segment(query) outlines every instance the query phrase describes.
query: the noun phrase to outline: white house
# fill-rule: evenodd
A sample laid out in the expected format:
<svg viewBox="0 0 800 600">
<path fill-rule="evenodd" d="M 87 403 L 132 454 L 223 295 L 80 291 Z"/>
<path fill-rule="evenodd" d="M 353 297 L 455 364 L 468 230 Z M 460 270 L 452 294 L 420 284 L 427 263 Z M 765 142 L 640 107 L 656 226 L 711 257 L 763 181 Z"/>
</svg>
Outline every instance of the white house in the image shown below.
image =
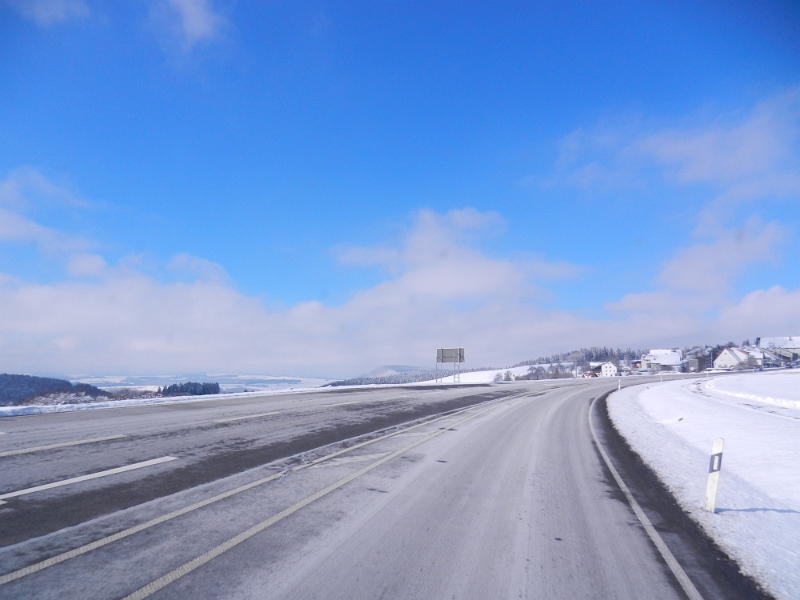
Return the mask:
<svg viewBox="0 0 800 600">
<path fill-rule="evenodd" d="M 601 364 L 601 377 L 612 377 L 617 376 L 618 370 L 616 366 L 613 363 L 608 362 Z"/>
<path fill-rule="evenodd" d="M 756 338 L 755 345 L 763 350 L 768 350 L 775 354 L 779 355 L 783 360 L 797 360 L 800 355 L 800 336 L 790 336 L 786 337 L 766 337 Z"/>
<path fill-rule="evenodd" d="M 751 353 L 741 348 L 725 348 L 714 361 L 714 368 L 721 369 L 733 369 L 742 366 L 748 366 L 748 361 L 751 357 Z M 753 357 L 752 366 L 757 365 L 756 357 Z"/>
<path fill-rule="evenodd" d="M 740 348 L 748 353 L 754 359 L 757 366 L 765 366 L 778 365 L 781 363 L 781 359 L 777 353 L 765 349 L 754 346 L 745 346 Z"/>
<path fill-rule="evenodd" d="M 656 369 L 664 371 L 681 371 L 684 361 L 683 352 L 679 349 L 654 349 L 641 357 L 641 369 Z"/>
</svg>

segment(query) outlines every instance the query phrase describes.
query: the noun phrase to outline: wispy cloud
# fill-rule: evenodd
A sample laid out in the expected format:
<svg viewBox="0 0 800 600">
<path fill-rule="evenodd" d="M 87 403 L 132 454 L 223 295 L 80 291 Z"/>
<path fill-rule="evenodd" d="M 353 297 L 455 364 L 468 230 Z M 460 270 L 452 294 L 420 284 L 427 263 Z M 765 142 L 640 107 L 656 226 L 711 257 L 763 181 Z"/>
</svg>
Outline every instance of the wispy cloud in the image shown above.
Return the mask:
<svg viewBox="0 0 800 600">
<path fill-rule="evenodd" d="M 227 283 L 230 281 L 227 273 L 224 268 L 220 265 L 211 261 L 185 253 L 181 253 L 173 257 L 166 265 L 168 271 L 182 279 L 210 281 L 210 282 Z"/>
<path fill-rule="evenodd" d="M 85 252 L 94 246 L 90 241 L 40 224 L 25 215 L 26 211 L 38 206 L 51 206 L 55 205 L 75 208 L 89 206 L 88 202 L 66 189 L 52 182 L 35 169 L 28 167 L 13 170 L 4 181 L 0 181 L 0 241 L 23 243 L 34 243 L 42 252 L 53 253 Z"/>
<path fill-rule="evenodd" d="M 380 266 L 393 273 L 398 273 L 413 266 L 434 263 L 450 258 L 450 252 L 457 243 L 498 232 L 503 226 L 503 220 L 496 212 L 481 213 L 472 208 L 449 210 L 443 216 L 427 210 L 421 210 L 415 215 L 413 227 L 405 233 L 398 246 L 382 245 L 367 247 L 347 245 L 340 245 L 332 249 L 333 255 L 340 264 L 351 266 Z"/>
<path fill-rule="evenodd" d="M 724 257 L 735 265 L 724 268 L 723 286 L 737 276 L 736 262 L 758 261 L 768 256 L 783 234 L 775 225 L 752 222 L 743 230 L 724 233 L 710 246 L 679 251 L 664 264 L 659 291 L 623 298 L 607 318 L 589 318 L 577 312 L 544 309 L 536 304 L 536 286 L 543 278 L 574 275 L 577 267 L 540 259 L 511 260 L 487 256 L 480 250 L 478 233 L 498 226 L 498 216 L 467 209 L 443 214 L 420 212 L 394 245 L 382 247 L 395 269 L 383 282 L 355 293 L 350 299 L 334 307 L 308 300 L 285 309 L 268 308 L 258 299 L 236 292 L 219 265 L 182 253 L 168 263 L 177 280 L 160 280 L 142 273 L 133 261 L 111 267 L 101 255 L 73 252 L 64 281 L 43 285 L 0 275 L 0 361 L 10 370 L 30 371 L 163 372 L 217 370 L 329 375 L 356 374 L 380 364 L 429 363 L 432 348 L 453 344 L 469 347 L 471 364 L 501 364 L 554 351 L 594 344 L 639 345 L 692 342 L 791 330 L 800 325 L 799 292 L 776 287 L 751 292 L 739 300 L 710 292 L 691 278 L 684 280 L 695 252 Z M 712 260 L 712 273 L 719 263 Z"/>
<path fill-rule="evenodd" d="M 4 180 L 0 182 L 0 205 L 4 205 L 17 208 L 24 208 L 35 203 L 58 204 L 70 207 L 80 207 L 85 208 L 91 205 L 87 200 L 50 180 L 35 168 L 28 166 L 24 166 L 11 171 Z"/>
<path fill-rule="evenodd" d="M 54 229 L 44 227 L 27 218 L 6 209 L 0 208 L 0 241 L 23 243 L 33 243 L 41 250 L 47 253 L 76 252 L 86 251 L 92 247 L 92 243 L 79 237 L 75 237 Z"/>
<path fill-rule="evenodd" d="M 727 294 L 740 274 L 750 267 L 770 261 L 774 263 L 779 256 L 778 247 L 788 234 L 785 229 L 776 223 L 761 224 L 756 218 L 752 218 L 741 227 L 721 232 L 709 243 L 692 245 L 681 249 L 666 263 L 657 279 L 658 283 L 669 289 L 714 294 Z"/>
<path fill-rule="evenodd" d="M 215 7 L 210 0 L 155 0 L 151 6 L 151 17 L 153 21 L 166 35 L 168 39 L 177 44 L 177 48 L 183 53 L 191 52 L 198 44 L 209 42 L 219 38 L 228 22 Z"/>
<path fill-rule="evenodd" d="M 6 0 L 7 4 L 14 8 L 24 17 L 33 21 L 40 27 L 47 28 L 59 23 L 74 20 L 81 20 L 87 18 L 91 13 L 87 4 L 82 0 Z"/>
<path fill-rule="evenodd" d="M 760 102 L 746 111 L 698 117 L 669 126 L 660 126 L 642 119 L 610 121 L 593 128 L 576 130 L 561 140 L 559 158 L 550 184 L 574 186 L 589 192 L 606 192 L 629 188 L 644 190 L 667 183 L 678 187 L 705 186 L 709 191 L 709 201 L 700 218 L 700 227 L 709 230 L 720 226 L 721 216 L 732 208 L 754 200 L 800 201 L 800 89 L 795 89 Z"/>
</svg>

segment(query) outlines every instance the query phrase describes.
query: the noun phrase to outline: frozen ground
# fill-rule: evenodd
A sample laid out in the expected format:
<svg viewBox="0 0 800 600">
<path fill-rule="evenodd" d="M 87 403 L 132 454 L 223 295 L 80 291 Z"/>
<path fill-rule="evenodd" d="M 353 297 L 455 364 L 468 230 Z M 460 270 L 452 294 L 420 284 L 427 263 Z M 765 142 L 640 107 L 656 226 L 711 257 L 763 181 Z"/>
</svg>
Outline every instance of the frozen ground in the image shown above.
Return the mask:
<svg viewBox="0 0 800 600">
<path fill-rule="evenodd" d="M 658 474 L 687 512 L 741 567 L 743 571 L 757 580 L 776 598 L 800 599 L 800 449 L 800 370 L 724 376 L 708 380 L 685 380 L 631 387 L 610 395 L 608 402 L 610 418 L 632 446 Z M 717 436 L 726 439 L 715 515 L 701 510 L 712 442 Z"/>
<path fill-rule="evenodd" d="M 459 379 L 459 383 L 488 383 L 493 382 L 497 374 L 504 375 L 506 371 L 510 371 L 515 376 L 524 375 L 528 373 L 529 366 L 523 366 L 506 369 L 492 370 L 461 373 Z M 452 374 L 442 379 L 442 383 L 453 383 L 452 365 L 446 365 L 440 369 L 445 374 L 450 373 Z M 422 382 L 428 384 L 433 382 Z"/>
<path fill-rule="evenodd" d="M 0 418 L 4 417 L 36 414 L 68 412 L 97 409 L 118 408 L 151 405 L 169 404 L 189 402 L 199 402 L 238 397 L 257 396 L 262 396 L 270 394 L 281 394 L 310 391 L 315 388 L 298 388 L 288 390 L 284 389 L 262 390 L 250 392 L 228 393 L 205 395 L 144 398 L 136 398 L 124 400 L 110 400 L 94 402 L 84 402 L 68 404 L 59 404 L 47 403 L 16 406 L 0 406 Z"/>
<path fill-rule="evenodd" d="M 528 374 L 530 366 L 523 366 L 501 369 L 480 371 L 461 373 L 458 383 L 489 383 L 494 381 L 497 374 L 503 377 L 508 370 L 513 376 L 522 376 Z M 447 364 L 443 367 L 439 367 L 444 374 L 450 373 L 450 375 L 440 380 L 444 383 L 453 383 L 452 364 Z M 550 364 L 534 365 L 536 367 L 541 367 L 546 370 L 550 367 Z M 571 363 L 562 363 L 567 368 L 571 368 Z M 424 382 L 421 384 L 430 384 L 434 382 Z"/>
<path fill-rule="evenodd" d="M 218 382 L 223 393 L 233 393 L 249 391 L 264 391 L 285 390 L 298 387 L 307 388 L 318 387 L 332 381 L 328 379 L 265 375 L 247 375 L 216 373 L 197 373 L 189 374 L 164 376 L 148 375 L 101 376 L 82 374 L 72 374 L 69 379 L 74 383 L 87 383 L 112 392 L 128 388 L 150 391 L 156 391 L 158 387 L 162 387 L 176 383 L 183 383 L 189 381 Z"/>
<path fill-rule="evenodd" d="M 113 392 L 127 388 L 154 392 L 158 388 L 172 383 L 190 380 L 219 382 L 222 393 L 218 395 L 142 398 L 94 402 L 83 398 L 74 397 L 71 404 L 68 397 L 49 398 L 39 403 L 22 406 L 0 406 L 0 417 L 84 410 L 204 401 L 237 396 L 261 395 L 306 392 L 317 389 L 333 380 L 263 376 L 217 375 L 212 374 L 179 377 L 153 376 L 82 376 L 71 379 L 75 382 L 89 383 L 109 392 Z M 437 381 L 432 380 L 405 384 L 373 384 L 366 386 L 338 386 L 324 390 L 341 390 L 367 387 L 372 388 L 395 387 L 424 387 L 445 384 L 485 384 L 494 382 L 497 373 L 503 377 L 508 370 L 515 376 L 528 374 L 529 365 L 511 368 L 461 373 L 458 381 L 454 383 L 452 374 Z M 452 373 L 452 364 L 442 368 L 443 374 Z M 537 365 L 548 370 L 550 364 Z M 568 369 L 571 363 L 563 363 Z"/>
</svg>

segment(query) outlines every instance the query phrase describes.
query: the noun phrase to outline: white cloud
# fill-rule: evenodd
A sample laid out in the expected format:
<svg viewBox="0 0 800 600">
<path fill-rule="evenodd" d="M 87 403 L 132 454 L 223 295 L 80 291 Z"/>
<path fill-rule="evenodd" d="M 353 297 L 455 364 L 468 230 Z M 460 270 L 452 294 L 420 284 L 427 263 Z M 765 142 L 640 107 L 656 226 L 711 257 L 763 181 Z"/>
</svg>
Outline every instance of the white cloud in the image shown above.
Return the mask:
<svg viewBox="0 0 800 600">
<path fill-rule="evenodd" d="M 91 12 L 84 0 L 5 0 L 8 4 L 15 8 L 21 15 L 32 20 L 41 27 L 47 28 L 55 24 L 72 20 L 79 20 L 87 18 Z"/>
<path fill-rule="evenodd" d="M 800 136 L 800 89 L 787 93 L 760 103 L 742 116 L 721 117 L 699 126 L 661 130 L 638 141 L 636 145 L 666 167 L 677 180 L 684 183 L 710 182 L 725 188 L 749 182 L 756 182 L 766 186 L 763 193 L 796 194 L 800 189 L 800 177 L 797 173 Z M 770 181 L 775 174 L 783 175 L 778 186 Z M 783 190 L 786 175 L 791 175 L 791 185 Z M 753 196 L 741 194 L 742 200 Z"/>
<path fill-rule="evenodd" d="M 88 203 L 76 195 L 50 181 L 37 171 L 28 166 L 12 171 L 5 180 L 0 182 L 0 241 L 20 243 L 33 243 L 42 251 L 49 253 L 60 253 L 83 252 L 95 246 L 91 242 L 77 236 L 72 236 L 61 231 L 40 225 L 23 214 L 24 211 L 36 206 L 48 206 L 57 205 L 71 207 L 86 207 Z"/>
<path fill-rule="evenodd" d="M 71 207 L 86 207 L 91 206 L 89 202 L 62 186 L 57 185 L 44 176 L 40 171 L 28 166 L 24 166 L 10 171 L 5 180 L 0 182 L 0 205 L 5 205 L 17 209 L 23 209 L 35 203 L 56 204 Z"/>
<path fill-rule="evenodd" d="M 498 217 L 469 211 L 452 211 L 444 216 L 422 211 L 391 251 L 397 271 L 382 283 L 359 292 L 337 307 L 307 301 L 285 309 L 269 309 L 259 300 L 234 291 L 219 266 L 194 256 L 178 255 L 169 266 L 180 271 L 182 282 L 163 283 L 136 270 L 135 260 L 111 268 L 99 255 L 74 254 L 67 273 L 78 278 L 50 284 L 38 284 L 0 276 L 0 361 L 7 370 L 27 372 L 262 372 L 319 375 L 353 375 L 383 364 L 430 364 L 432 349 L 444 345 L 462 345 L 468 349 L 470 365 L 504 365 L 512 361 L 593 344 L 642 346 L 726 339 L 787 331 L 798 325 L 798 292 L 775 288 L 751 293 L 740 300 L 721 298 L 669 274 L 688 258 L 680 253 L 665 265 L 662 291 L 621 300 L 617 318 L 589 318 L 573 311 L 546 310 L 535 304 L 537 276 L 531 277 L 531 261 L 492 258 L 480 252 L 469 234 L 497 224 Z M 779 235 L 772 225 L 751 224 L 741 236 L 748 248 L 763 258 Z M 569 274 L 575 267 L 538 261 L 545 276 Z M 737 239 L 735 231 L 720 237 L 715 248 L 722 252 Z"/>
<path fill-rule="evenodd" d="M 800 200 L 800 89 L 795 89 L 759 103 L 748 110 L 738 113 L 696 117 L 691 122 L 665 127 L 638 119 L 607 122 L 593 129 L 580 129 L 568 135 L 561 141 L 559 157 L 551 184 L 564 184 L 584 190 L 605 192 L 626 188 L 643 190 L 666 181 L 678 186 L 698 185 L 709 187 L 711 200 L 700 218 L 700 230 L 711 231 L 718 227 L 731 208 L 755 200 Z M 680 193 L 671 201 L 680 203 Z"/>
<path fill-rule="evenodd" d="M 519 352 L 526 356 L 532 340 L 530 331 L 540 319 L 528 300 L 533 289 L 525 263 L 489 258 L 466 241 L 471 233 L 498 225 L 498 216 L 467 210 L 438 215 L 422 211 L 394 250 L 400 266 L 397 274 L 377 286 L 359 292 L 342 305 L 330 307 L 316 302 L 304 302 L 285 310 L 268 311 L 259 300 L 241 295 L 230 287 L 220 266 L 198 258 L 180 254 L 171 261 L 168 268 L 180 270 L 185 282 L 164 284 L 131 268 L 109 267 L 99 255 L 74 255 L 67 269 L 71 276 L 95 278 L 41 285 L 9 279 L 0 285 L 0 362 L 22 371 L 107 371 L 221 370 L 331 374 L 356 373 L 381 362 L 427 361 L 431 348 L 450 343 L 468 344 L 474 351 L 472 361 L 508 360 Z M 559 320 L 550 318 L 547 327 L 536 326 L 535 338 Z"/>
<path fill-rule="evenodd" d="M 42 226 L 20 215 L 0 207 L 0 241 L 23 243 L 33 243 L 41 250 L 48 253 L 67 252 L 81 252 L 89 249 L 94 245 L 86 240 L 68 235 L 60 231 Z"/>
<path fill-rule="evenodd" d="M 227 21 L 213 5 L 210 0 L 155 0 L 151 6 L 151 18 L 158 29 L 162 30 L 173 41 L 177 41 L 178 46 L 183 53 L 189 52 L 200 43 L 211 41 L 219 37 L 224 28 L 228 25 Z"/>
<path fill-rule="evenodd" d="M 224 21 L 214 10 L 209 0 L 169 0 L 170 5 L 180 18 L 181 28 L 187 41 L 192 44 L 216 35 Z"/>
<path fill-rule="evenodd" d="M 209 260 L 197 257 L 186 253 L 175 255 L 167 264 L 167 269 L 177 276 L 182 278 L 197 279 L 214 282 L 227 283 L 229 280 L 228 274 L 222 266 Z"/>
<path fill-rule="evenodd" d="M 90 276 L 99 277 L 107 274 L 108 270 L 108 266 L 105 260 L 102 256 L 95 254 L 78 254 L 71 256 L 67 264 L 66 270 L 68 274 L 77 277 L 81 277 Z"/>
<path fill-rule="evenodd" d="M 755 219 L 751 218 L 744 226 L 718 234 L 711 244 L 698 244 L 679 250 L 674 257 L 667 262 L 658 278 L 658 282 L 671 289 L 719 294 L 728 293 L 737 276 L 750 266 L 772 260 L 774 262 L 778 256 L 777 247 L 785 239 L 786 231 L 776 223 L 762 225 Z"/>
</svg>

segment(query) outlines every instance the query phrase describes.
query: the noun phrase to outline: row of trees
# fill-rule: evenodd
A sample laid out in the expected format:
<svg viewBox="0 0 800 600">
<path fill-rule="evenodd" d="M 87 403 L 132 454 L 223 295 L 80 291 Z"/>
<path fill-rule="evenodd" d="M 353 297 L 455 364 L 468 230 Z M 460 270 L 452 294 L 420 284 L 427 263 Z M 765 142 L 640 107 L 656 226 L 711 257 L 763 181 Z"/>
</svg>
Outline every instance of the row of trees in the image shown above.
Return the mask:
<svg viewBox="0 0 800 600">
<path fill-rule="evenodd" d="M 218 383 L 185 382 L 186 383 L 174 384 L 158 389 L 158 394 L 162 396 L 176 396 L 197 395 L 220 394 L 220 387 Z"/>
<path fill-rule="evenodd" d="M 592 347 L 561 353 L 520 362 L 514 366 L 553 364 L 568 362 L 574 365 L 583 366 L 593 362 L 610 362 L 617 365 L 639 359 L 647 351 L 639 349 L 604 347 L 594 346 Z"/>
<path fill-rule="evenodd" d="M 0 374 L 0 406 L 22 404 L 34 398 L 55 394 L 69 393 L 84 396 L 96 397 L 105 393 L 91 385 L 82 383 L 74 384 L 66 380 L 17 374 Z"/>
<path fill-rule="evenodd" d="M 539 365 L 531 365 L 525 375 L 513 375 L 511 371 L 507 370 L 504 374 L 498 373 L 494 377 L 495 382 L 504 381 L 535 380 L 570 378 L 574 376 L 571 367 L 559 363 L 555 363 L 547 366 L 547 368 Z"/>
</svg>

